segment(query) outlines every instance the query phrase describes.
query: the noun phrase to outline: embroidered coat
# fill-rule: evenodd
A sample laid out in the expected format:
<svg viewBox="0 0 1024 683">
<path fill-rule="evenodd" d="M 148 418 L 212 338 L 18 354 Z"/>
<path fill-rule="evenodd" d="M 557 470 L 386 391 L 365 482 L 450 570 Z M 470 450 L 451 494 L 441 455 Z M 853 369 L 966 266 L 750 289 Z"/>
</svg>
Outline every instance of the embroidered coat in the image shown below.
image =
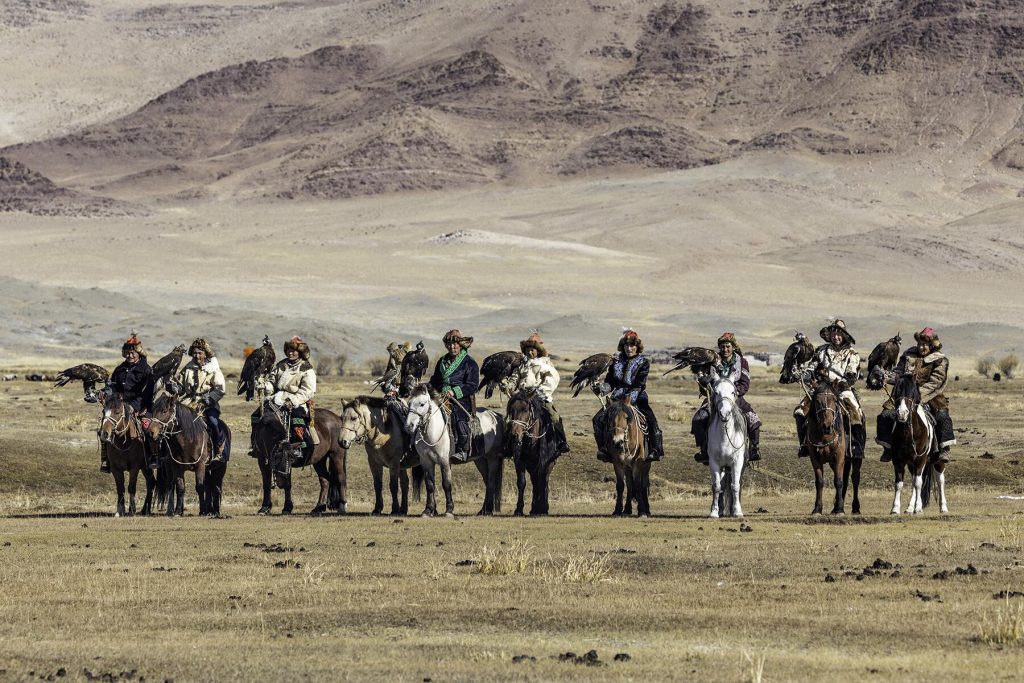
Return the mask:
<svg viewBox="0 0 1024 683">
<path fill-rule="evenodd" d="M 284 359 L 276 364 L 265 387 L 268 394 L 272 394 L 271 398 L 277 406 L 283 406 L 286 400 L 290 400 L 293 406 L 298 407 L 303 406 L 314 397 L 316 390 L 316 375 L 312 365 L 309 361 L 300 359 L 294 362 Z"/>
<path fill-rule="evenodd" d="M 515 380 L 517 391 L 535 389 L 538 395 L 546 402 L 552 402 L 553 394 L 560 381 L 560 375 L 547 356 L 542 356 L 530 359 L 518 368 Z"/>
<path fill-rule="evenodd" d="M 211 357 L 201 367 L 193 359 L 179 371 L 176 379 L 182 389 L 179 398 L 183 404 L 194 410 L 199 410 L 203 407 L 200 403 L 201 399 L 206 399 L 207 404 L 216 407 L 225 393 L 225 379 L 216 357 Z"/>
<path fill-rule="evenodd" d="M 479 388 L 479 368 L 476 362 L 464 348 L 454 359 L 449 355 L 442 356 L 436 364 L 434 372 L 430 380 L 430 384 L 435 390 L 444 393 L 450 390 L 454 393 L 455 398 L 467 411 L 472 412 L 472 398 Z"/>
<path fill-rule="evenodd" d="M 636 404 L 641 399 L 646 401 L 647 397 L 646 388 L 646 382 L 650 368 L 650 363 L 647 357 L 641 354 L 629 359 L 620 351 L 615 357 L 606 375 L 605 382 L 611 386 L 610 398 L 617 400 L 629 395 L 632 403 Z"/>
</svg>

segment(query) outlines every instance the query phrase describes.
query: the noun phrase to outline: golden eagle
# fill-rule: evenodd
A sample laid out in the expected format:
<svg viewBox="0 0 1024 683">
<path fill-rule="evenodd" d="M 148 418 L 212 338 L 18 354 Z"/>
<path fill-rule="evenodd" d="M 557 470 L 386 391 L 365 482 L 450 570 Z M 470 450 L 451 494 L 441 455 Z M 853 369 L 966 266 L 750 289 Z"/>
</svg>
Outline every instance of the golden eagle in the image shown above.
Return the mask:
<svg viewBox="0 0 1024 683">
<path fill-rule="evenodd" d="M 260 378 L 266 375 L 273 369 L 276 358 L 272 343 L 270 342 L 269 337 L 265 335 L 263 341 L 262 346 L 252 351 L 245 360 L 237 385 L 237 396 L 245 392 L 246 401 L 252 400 L 258 388 L 257 383 Z"/>
<path fill-rule="evenodd" d="M 57 375 L 54 385 L 56 387 L 62 387 L 73 381 L 82 381 L 85 397 L 89 398 L 93 396 L 96 384 L 101 382 L 105 383 L 109 377 L 109 372 L 101 366 L 89 363 L 85 363 L 65 369 Z"/>
<path fill-rule="evenodd" d="M 186 350 L 186 345 L 178 345 L 170 352 L 154 363 L 152 367 L 153 373 L 154 384 L 162 379 L 165 382 L 176 374 L 180 366 Z"/>
<path fill-rule="evenodd" d="M 898 334 L 886 341 L 877 344 L 868 357 L 868 373 L 866 381 L 867 388 L 874 390 L 880 390 L 886 382 L 886 371 L 892 370 L 898 362 L 901 344 L 901 336 Z"/>
<path fill-rule="evenodd" d="M 406 353 L 402 360 L 400 376 L 401 376 L 401 383 L 399 391 L 400 395 L 404 397 L 409 395 L 413 387 L 421 381 L 429 366 L 429 357 L 425 350 L 423 343 L 421 339 L 413 350 Z"/>
<path fill-rule="evenodd" d="M 569 388 L 573 390 L 573 398 L 577 397 L 581 390 L 588 386 L 592 387 L 595 394 L 599 393 L 599 386 L 615 358 L 614 354 L 600 353 L 589 356 L 581 361 L 575 372 Z"/>
<path fill-rule="evenodd" d="M 689 367 L 694 374 L 705 373 L 713 366 L 719 365 L 720 360 L 720 356 L 717 350 L 703 347 L 687 347 L 672 356 L 676 364 L 662 375 L 664 376 L 673 371 Z"/>
<path fill-rule="evenodd" d="M 813 345 L 802 332 L 797 332 L 794 338 L 796 340 L 786 349 L 782 370 L 780 376 L 780 383 L 792 383 L 798 381 L 797 372 L 809 361 L 813 358 L 815 349 Z"/>
<path fill-rule="evenodd" d="M 507 382 L 518 369 L 526 362 L 526 358 L 521 351 L 503 351 L 491 355 L 485 358 L 480 368 L 480 385 L 485 387 L 485 398 L 491 398 L 496 387 L 509 392 L 509 387 Z"/>
</svg>

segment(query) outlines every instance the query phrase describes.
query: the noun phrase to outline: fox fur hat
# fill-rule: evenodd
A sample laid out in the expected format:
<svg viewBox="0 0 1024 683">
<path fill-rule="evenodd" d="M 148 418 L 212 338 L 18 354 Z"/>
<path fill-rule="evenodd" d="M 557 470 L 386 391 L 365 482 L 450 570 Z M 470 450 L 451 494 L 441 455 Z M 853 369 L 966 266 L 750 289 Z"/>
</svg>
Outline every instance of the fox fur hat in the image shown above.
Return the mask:
<svg viewBox="0 0 1024 683">
<path fill-rule="evenodd" d="M 297 336 L 295 336 L 284 344 L 284 351 L 287 356 L 288 351 L 295 350 L 299 352 L 300 359 L 308 361 L 310 357 L 310 351 L 308 346 L 304 340 Z"/>
<path fill-rule="evenodd" d="M 447 346 L 454 342 L 458 342 L 463 349 L 468 349 L 472 344 L 475 338 L 463 336 L 459 329 L 451 329 L 446 333 L 442 339 L 443 343 Z"/>
<path fill-rule="evenodd" d="M 538 357 L 543 357 L 548 355 L 543 342 L 538 333 L 532 333 L 527 339 L 520 341 L 520 347 L 523 354 L 525 355 L 528 349 L 532 348 L 536 349 L 538 353 Z"/>
<path fill-rule="evenodd" d="M 727 331 L 720 336 L 717 341 L 717 345 L 720 347 L 725 343 L 730 343 L 732 346 L 735 353 L 742 355 L 742 352 L 738 344 L 735 334 L 731 332 Z"/>
<path fill-rule="evenodd" d="M 146 354 L 143 348 L 141 340 L 137 336 L 135 332 L 132 332 L 129 338 L 123 344 L 121 349 L 122 357 L 127 357 L 129 351 L 135 350 L 141 357 L 146 357 Z"/>
<path fill-rule="evenodd" d="M 623 334 L 619 341 L 617 349 L 620 353 L 623 352 L 627 341 L 635 342 L 638 354 L 642 353 L 644 348 L 643 343 L 636 331 L 631 328 L 625 328 Z"/>
<path fill-rule="evenodd" d="M 844 345 L 853 345 L 857 343 L 848 330 L 845 323 L 842 319 L 836 318 L 830 322 L 830 324 L 822 328 L 819 332 L 820 337 L 826 342 L 832 344 L 831 335 L 832 331 L 837 330 L 841 332 L 845 340 Z"/>
<path fill-rule="evenodd" d="M 930 347 L 932 352 L 936 352 L 942 349 L 942 343 L 939 339 L 938 335 L 932 327 L 929 326 L 914 334 L 915 341 L 919 343 L 926 343 Z"/>
<path fill-rule="evenodd" d="M 199 350 L 203 351 L 208 359 L 215 356 L 214 350 L 208 341 L 204 338 L 198 338 L 193 341 L 188 350 L 188 355 L 191 356 L 195 350 Z"/>
</svg>

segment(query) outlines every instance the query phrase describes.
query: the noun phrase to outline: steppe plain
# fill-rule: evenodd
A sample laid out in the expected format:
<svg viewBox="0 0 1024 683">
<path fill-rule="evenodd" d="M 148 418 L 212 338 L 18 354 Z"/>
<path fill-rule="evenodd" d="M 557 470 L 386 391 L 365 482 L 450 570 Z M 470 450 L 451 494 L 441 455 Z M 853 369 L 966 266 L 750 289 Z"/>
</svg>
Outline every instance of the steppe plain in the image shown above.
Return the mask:
<svg viewBox="0 0 1024 683">
<path fill-rule="evenodd" d="M 588 423 L 596 401 L 558 393 L 574 452 L 555 466 L 551 519 L 509 518 L 512 477 L 507 472 L 503 515 L 477 519 L 481 488 L 469 467 L 457 470 L 457 520 L 371 518 L 367 467 L 359 452 L 351 453 L 349 516 L 256 518 L 257 468 L 239 451 L 231 462 L 226 519 L 111 518 L 112 484 L 96 471 L 95 412 L 76 391 L 17 380 L 0 387 L 0 680 L 722 680 L 1016 680 L 1022 665 L 1022 408 L 1018 379 L 993 384 L 972 371 L 977 356 L 1021 353 L 1024 274 L 1023 16 L 1013 0 L 626 2 L 380 0 L 265 3 L 0 0 L 0 371 L 50 373 L 83 360 L 114 366 L 123 336 L 135 328 L 156 356 L 199 335 L 210 337 L 229 371 L 238 371 L 243 345 L 302 333 L 319 357 L 347 354 L 349 375 L 323 377 L 321 406 L 367 391 L 367 364 L 390 340 L 424 340 L 436 358 L 441 334 L 454 325 L 476 337 L 475 356 L 509 348 L 538 328 L 566 376 L 587 353 L 611 350 L 624 324 L 639 329 L 649 349 L 712 343 L 723 329 L 735 331 L 748 351 L 781 352 L 798 329 L 814 336 L 828 316 L 844 316 L 865 354 L 879 340 L 929 324 L 939 328 L 959 379 L 949 389 L 960 443 L 949 471 L 951 514 L 891 518 L 890 472 L 872 448 L 865 469 L 863 516 L 810 518 L 811 468 L 793 454 L 792 406 L 798 389 L 776 384 L 776 368 L 756 368 L 751 398 L 764 417 L 765 460 L 747 474 L 746 520 L 708 521 L 707 473 L 693 461 L 688 428 L 695 387 L 685 376 L 652 381 L 652 399 L 666 429 L 667 458 L 655 467 L 652 520 L 611 519 L 610 472 L 592 458 Z M 249 406 L 228 397 L 224 413 L 244 445 Z M 313 506 L 313 480 L 299 475 L 297 513 Z M 863 392 L 870 414 L 879 396 Z"/>
</svg>

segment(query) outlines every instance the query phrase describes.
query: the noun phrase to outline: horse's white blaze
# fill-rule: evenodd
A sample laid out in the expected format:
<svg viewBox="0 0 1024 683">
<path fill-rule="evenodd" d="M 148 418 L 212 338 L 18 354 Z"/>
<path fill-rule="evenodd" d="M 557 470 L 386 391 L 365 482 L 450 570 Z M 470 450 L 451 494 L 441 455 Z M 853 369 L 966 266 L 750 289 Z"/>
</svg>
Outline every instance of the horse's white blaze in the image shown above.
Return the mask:
<svg viewBox="0 0 1024 683">
<path fill-rule="evenodd" d="M 899 403 L 897 407 L 897 417 L 899 422 L 906 422 L 910 415 L 910 411 L 905 400 Z"/>
<path fill-rule="evenodd" d="M 891 514 L 898 515 L 900 514 L 901 494 L 904 483 L 903 481 L 896 482 L 894 487 L 895 491 L 893 506 L 891 510 Z"/>
<path fill-rule="evenodd" d="M 714 385 L 714 397 L 717 408 L 711 411 L 711 418 L 708 430 L 708 444 L 709 466 L 712 477 L 712 504 L 711 517 L 718 517 L 720 513 L 718 499 L 722 489 L 725 468 L 729 468 L 732 476 L 729 483 L 733 496 L 733 517 L 742 517 L 742 509 L 740 501 L 740 488 L 742 472 L 747 450 L 747 445 L 744 420 L 736 402 L 736 392 L 734 383 L 728 379 L 719 379 Z"/>
</svg>

